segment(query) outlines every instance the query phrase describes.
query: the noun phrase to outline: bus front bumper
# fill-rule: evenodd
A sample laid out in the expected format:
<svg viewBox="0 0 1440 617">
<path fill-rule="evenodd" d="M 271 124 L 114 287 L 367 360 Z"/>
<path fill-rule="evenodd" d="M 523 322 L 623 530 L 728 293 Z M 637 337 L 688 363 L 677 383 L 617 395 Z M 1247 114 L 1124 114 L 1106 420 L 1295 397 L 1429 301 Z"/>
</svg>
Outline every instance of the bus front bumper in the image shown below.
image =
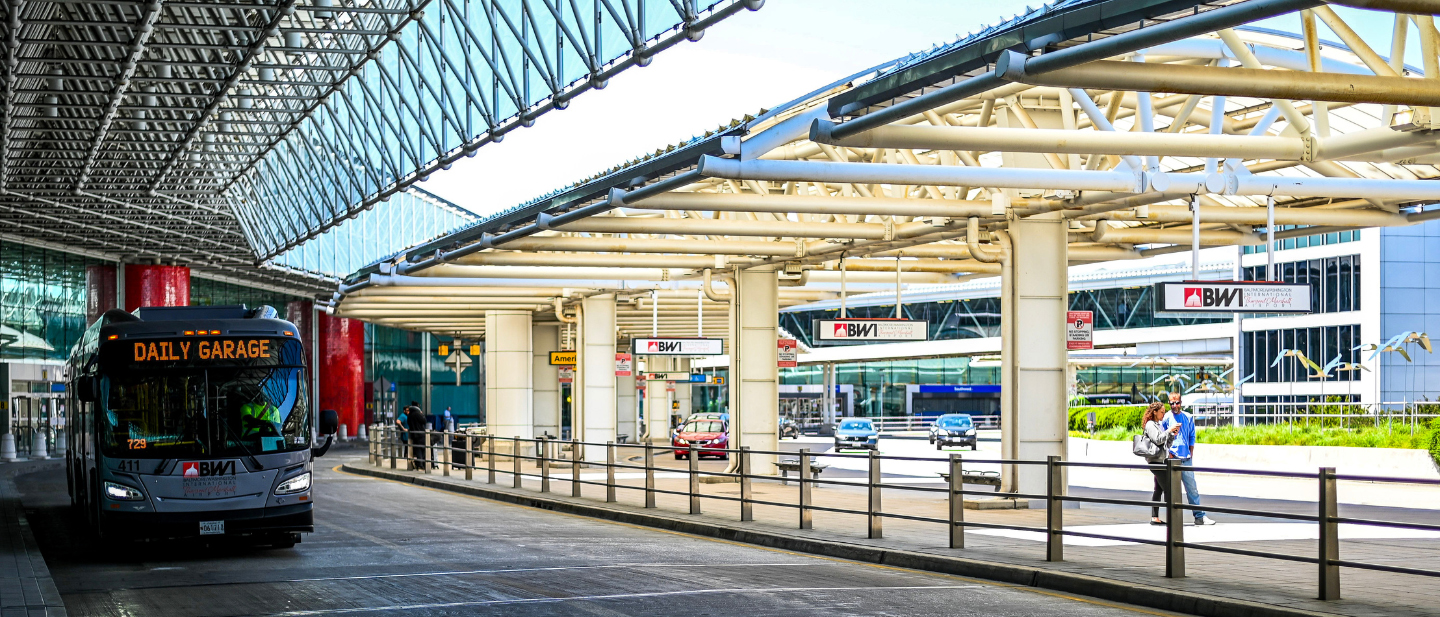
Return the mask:
<svg viewBox="0 0 1440 617">
<path fill-rule="evenodd" d="M 201 537 L 200 522 L 224 521 L 224 537 L 294 532 L 314 532 L 313 503 L 297 504 L 254 509 L 175 513 L 155 512 L 102 512 L 107 532 L 123 537 L 146 538 L 182 538 Z"/>
</svg>

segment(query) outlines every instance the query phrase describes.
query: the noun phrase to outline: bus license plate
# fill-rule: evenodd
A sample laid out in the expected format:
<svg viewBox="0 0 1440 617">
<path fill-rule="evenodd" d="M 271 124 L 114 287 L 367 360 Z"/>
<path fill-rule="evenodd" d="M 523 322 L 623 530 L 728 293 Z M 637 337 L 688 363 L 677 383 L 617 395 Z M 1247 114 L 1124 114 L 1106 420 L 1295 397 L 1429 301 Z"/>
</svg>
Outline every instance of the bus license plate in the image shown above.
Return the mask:
<svg viewBox="0 0 1440 617">
<path fill-rule="evenodd" d="M 223 535 L 225 532 L 224 525 L 224 521 L 202 521 L 199 523 L 200 527 L 200 535 Z"/>
</svg>

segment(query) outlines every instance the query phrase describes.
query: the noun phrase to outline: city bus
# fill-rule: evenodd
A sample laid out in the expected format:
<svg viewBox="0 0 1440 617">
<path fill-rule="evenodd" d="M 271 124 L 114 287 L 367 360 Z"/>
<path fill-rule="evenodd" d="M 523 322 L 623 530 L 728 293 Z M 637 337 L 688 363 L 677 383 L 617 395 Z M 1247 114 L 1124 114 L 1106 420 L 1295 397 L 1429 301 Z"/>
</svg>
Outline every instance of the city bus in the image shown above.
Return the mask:
<svg viewBox="0 0 1440 617">
<path fill-rule="evenodd" d="M 318 433 L 327 437 L 324 446 L 312 450 L 313 416 L 307 399 L 305 354 L 294 324 L 277 318 L 274 308 L 236 306 L 142 307 L 132 313 L 110 309 L 89 326 L 69 356 L 66 428 L 70 446 L 66 455 L 68 482 L 72 503 L 83 512 L 88 525 L 103 539 L 131 539 L 232 537 L 288 549 L 313 529 L 312 460 L 327 450 L 339 419 L 333 410 L 320 415 Z"/>
</svg>

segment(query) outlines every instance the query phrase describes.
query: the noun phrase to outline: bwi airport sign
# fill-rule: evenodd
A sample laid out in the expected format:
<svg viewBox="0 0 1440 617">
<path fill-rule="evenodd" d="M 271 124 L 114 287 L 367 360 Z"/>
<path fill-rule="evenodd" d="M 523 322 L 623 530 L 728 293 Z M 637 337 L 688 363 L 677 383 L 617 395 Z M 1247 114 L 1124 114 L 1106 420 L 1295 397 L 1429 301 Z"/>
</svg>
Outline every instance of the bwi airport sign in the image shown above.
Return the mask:
<svg viewBox="0 0 1440 617">
<path fill-rule="evenodd" d="M 815 342 L 823 344 L 831 344 L 883 342 L 922 341 L 927 340 L 928 322 L 921 320 L 893 319 L 819 319 L 814 321 L 813 333 Z"/>
<path fill-rule="evenodd" d="M 632 354 L 638 355 L 710 356 L 723 354 L 723 340 L 716 338 L 637 338 L 633 340 Z"/>
<path fill-rule="evenodd" d="M 1271 282 L 1197 281 L 1157 283 L 1155 288 L 1156 312 L 1207 313 L 1311 313 L 1311 285 Z"/>
</svg>

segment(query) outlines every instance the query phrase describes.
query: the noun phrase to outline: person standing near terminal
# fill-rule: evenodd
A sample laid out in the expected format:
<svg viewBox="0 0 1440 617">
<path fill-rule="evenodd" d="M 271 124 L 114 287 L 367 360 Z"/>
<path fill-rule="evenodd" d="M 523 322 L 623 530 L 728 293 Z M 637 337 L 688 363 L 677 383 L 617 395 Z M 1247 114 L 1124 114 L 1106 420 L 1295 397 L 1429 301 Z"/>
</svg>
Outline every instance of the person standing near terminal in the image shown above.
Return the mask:
<svg viewBox="0 0 1440 617">
<path fill-rule="evenodd" d="M 410 461 L 411 455 L 409 451 L 409 420 L 408 415 L 414 403 L 401 410 L 395 421 L 399 444 L 400 456 L 407 460 L 407 468 L 414 468 Z"/>
<path fill-rule="evenodd" d="M 444 410 L 440 419 L 440 430 L 447 432 L 454 432 L 454 420 L 451 406 L 447 406 Z"/>
<path fill-rule="evenodd" d="M 408 415 L 409 427 L 411 434 L 411 447 L 415 468 L 421 470 L 425 469 L 425 462 L 428 454 L 425 445 L 425 439 L 426 433 L 429 429 L 429 419 L 417 403 L 412 402 Z"/>
<path fill-rule="evenodd" d="M 1177 464 L 1186 467 L 1192 467 L 1196 441 L 1196 430 L 1193 416 L 1183 409 L 1180 393 L 1169 393 L 1170 413 L 1165 416 L 1164 427 L 1168 430 L 1179 429 L 1170 447 L 1170 458 L 1177 460 Z M 1184 487 L 1187 502 L 1192 506 L 1199 506 L 1201 501 L 1193 470 L 1182 470 L 1182 483 Z M 1196 525 L 1213 525 L 1217 523 L 1203 511 L 1197 509 L 1192 512 Z"/>
<path fill-rule="evenodd" d="M 1154 445 L 1154 455 L 1144 458 L 1149 465 L 1164 465 L 1169 453 L 1171 445 L 1179 431 L 1179 426 L 1165 429 L 1165 406 L 1159 402 L 1152 402 L 1144 413 L 1142 422 L 1144 438 Z M 1160 502 L 1168 497 L 1171 490 L 1169 472 L 1162 468 L 1151 468 L 1154 482 L 1151 502 Z M 1159 507 L 1152 507 L 1151 525 L 1163 525 L 1164 521 L 1159 516 Z"/>
</svg>

